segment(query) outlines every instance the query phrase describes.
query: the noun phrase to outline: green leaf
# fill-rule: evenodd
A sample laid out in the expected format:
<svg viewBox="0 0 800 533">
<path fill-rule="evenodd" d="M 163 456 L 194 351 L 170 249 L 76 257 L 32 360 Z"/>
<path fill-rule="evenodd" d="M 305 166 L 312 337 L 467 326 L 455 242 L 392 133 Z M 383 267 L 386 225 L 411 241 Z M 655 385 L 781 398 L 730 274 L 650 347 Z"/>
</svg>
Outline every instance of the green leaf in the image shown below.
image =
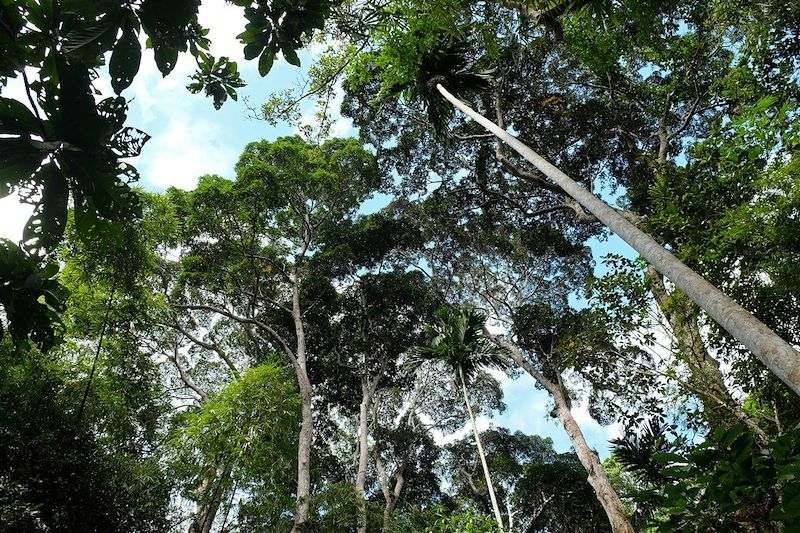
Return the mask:
<svg viewBox="0 0 800 533">
<path fill-rule="evenodd" d="M 0 198 L 8 195 L 13 188 L 26 181 L 34 174 L 41 164 L 43 159 L 43 154 L 24 139 L 0 138 Z"/>
<path fill-rule="evenodd" d="M 244 48 L 244 58 L 247 60 L 251 60 L 258 56 L 264 48 L 264 44 L 256 40 L 256 41 L 247 44 Z"/>
<path fill-rule="evenodd" d="M 755 105 L 752 110 L 753 114 L 761 113 L 767 109 L 774 104 L 777 100 L 777 98 L 773 96 L 765 96 L 758 101 Z"/>
<path fill-rule="evenodd" d="M 289 64 L 300 67 L 301 63 L 300 60 L 295 50 L 289 47 L 283 47 L 282 50 L 284 57 Z"/>
<path fill-rule="evenodd" d="M 157 66 L 162 74 L 164 76 L 168 75 L 174 68 L 176 66 L 179 53 L 179 49 L 172 48 L 165 46 L 156 46 L 154 50 L 154 56 Z"/>
<path fill-rule="evenodd" d="M 23 238 L 26 242 L 33 241 L 33 247 L 50 250 L 60 242 L 63 236 L 66 225 L 69 194 L 69 187 L 66 179 L 60 169 L 54 163 L 47 163 L 39 169 L 36 175 L 37 181 L 44 184 L 43 191 L 37 210 L 28 222 L 23 232 Z"/>
<path fill-rule="evenodd" d="M 275 54 L 269 51 L 266 51 L 260 56 L 258 66 L 260 76 L 264 77 L 268 74 L 271 69 L 274 62 Z"/>
<path fill-rule="evenodd" d="M 686 462 L 686 458 L 678 454 L 669 452 L 659 452 L 653 454 L 653 459 L 660 463 L 664 464 L 675 463 L 682 463 Z"/>
<path fill-rule="evenodd" d="M 8 98 L 0 97 L 0 134 L 29 134 L 38 131 L 40 124 L 32 112 L 22 103 L 16 100 Z"/>
</svg>

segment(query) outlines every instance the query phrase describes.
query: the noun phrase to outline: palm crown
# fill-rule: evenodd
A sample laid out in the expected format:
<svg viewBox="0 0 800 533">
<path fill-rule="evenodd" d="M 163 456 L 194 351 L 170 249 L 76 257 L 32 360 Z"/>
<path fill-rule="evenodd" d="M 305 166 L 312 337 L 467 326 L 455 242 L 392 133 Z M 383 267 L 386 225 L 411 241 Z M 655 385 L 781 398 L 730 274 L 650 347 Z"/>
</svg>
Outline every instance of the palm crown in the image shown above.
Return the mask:
<svg viewBox="0 0 800 533">
<path fill-rule="evenodd" d="M 469 60 L 470 52 L 465 43 L 443 41 L 440 45 L 427 50 L 421 59 L 416 78 L 405 83 L 398 84 L 388 90 L 388 94 L 404 94 L 409 100 L 422 102 L 427 112 L 429 121 L 438 134 L 443 134 L 452 115 L 453 108 L 438 92 L 436 85 L 441 84 L 451 92 L 462 97 L 472 93 L 480 93 L 491 86 L 491 72 L 475 72 L 473 62 Z"/>
<path fill-rule="evenodd" d="M 459 308 L 443 307 L 435 313 L 436 323 L 425 326 L 427 341 L 425 345 L 417 348 L 412 355 L 411 363 L 416 366 L 427 360 L 439 360 L 444 362 L 466 381 L 470 381 L 481 368 L 492 368 L 504 370 L 511 366 L 505 350 L 492 342 L 482 334 L 486 318 L 483 313 L 471 307 Z"/>
</svg>

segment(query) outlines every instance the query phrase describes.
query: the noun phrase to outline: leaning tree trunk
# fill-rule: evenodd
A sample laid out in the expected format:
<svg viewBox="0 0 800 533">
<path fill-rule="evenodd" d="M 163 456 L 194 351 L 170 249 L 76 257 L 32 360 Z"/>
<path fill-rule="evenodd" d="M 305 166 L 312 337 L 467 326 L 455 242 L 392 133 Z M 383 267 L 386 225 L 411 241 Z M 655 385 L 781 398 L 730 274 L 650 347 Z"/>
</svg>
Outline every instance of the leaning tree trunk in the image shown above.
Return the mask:
<svg viewBox="0 0 800 533">
<path fill-rule="evenodd" d="M 587 479 L 608 517 L 614 533 L 633 533 L 634 529 L 629 521 L 623 505 L 612 485 L 602 465 L 596 452 L 590 448 L 579 426 L 572 413 L 562 387 L 558 387 L 558 392 L 554 394 L 555 412 L 567 433 L 578 458 L 588 474 Z"/>
<path fill-rule="evenodd" d="M 667 251 L 651 237 L 640 230 L 617 211 L 587 190 L 515 137 L 475 111 L 455 97 L 439 84 L 435 87 L 451 103 L 515 150 L 628 244 L 686 294 L 735 338 L 754 354 L 780 379 L 796 393 L 800 395 L 800 353 L 750 313 Z"/>
<path fill-rule="evenodd" d="M 501 531 L 503 531 L 503 527 L 502 516 L 500 512 L 485 456 L 474 416 L 468 396 L 463 371 L 459 367 L 459 376 L 461 383 L 464 399 L 474 435 L 486 482 L 489 493 L 492 506 L 496 520 Z"/>
<path fill-rule="evenodd" d="M 607 516 L 614 533 L 633 533 L 634 531 L 620 498 L 613 487 L 596 453 L 589 446 L 577 422 L 574 418 L 562 384 L 559 378 L 556 383 L 547 378 L 525 359 L 519 347 L 512 343 L 501 339 L 484 328 L 484 334 L 497 345 L 506 349 L 517 364 L 522 368 L 553 396 L 555 404 L 555 412 L 568 435 L 578 457 L 588 476 L 587 478 Z"/>
</svg>

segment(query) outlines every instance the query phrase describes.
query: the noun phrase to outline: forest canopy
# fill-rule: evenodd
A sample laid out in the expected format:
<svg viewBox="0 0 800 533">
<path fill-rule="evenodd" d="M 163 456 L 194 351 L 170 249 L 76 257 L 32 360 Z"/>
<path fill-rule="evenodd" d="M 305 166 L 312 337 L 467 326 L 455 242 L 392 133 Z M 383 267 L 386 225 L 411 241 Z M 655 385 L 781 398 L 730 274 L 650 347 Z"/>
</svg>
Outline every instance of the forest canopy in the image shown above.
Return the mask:
<svg viewBox="0 0 800 533">
<path fill-rule="evenodd" d="M 0 197 L 15 197 L 32 212 L 21 235 L 0 239 L 0 532 L 410 532 L 793 531 L 800 520 L 800 147 L 800 5 L 780 0 L 575 0 L 475 1 L 213 0 L 0 0 Z M 144 152 L 169 140 L 130 123 L 136 84 L 151 63 L 168 80 L 189 60 L 196 70 L 174 90 L 207 96 L 210 121 L 238 102 L 248 80 L 232 57 L 212 54 L 212 29 L 201 24 L 200 12 L 210 4 L 240 17 L 236 40 L 243 59 L 272 89 L 244 103 L 249 118 L 293 133 L 248 139 L 228 177 L 206 168 L 191 188 L 159 187 L 136 167 Z M 531 408 L 515 417 L 540 417 L 568 446 L 508 424 L 499 416 L 511 402 Z M 303 80 L 291 87 L 278 77 L 283 62 L 301 68 Z M 609 239 L 619 248 L 598 259 L 598 244 Z M 171 185 L 168 168 L 145 167 Z M 340 120 L 349 120 L 353 136 L 339 135 Z M 600 441 L 587 425 L 611 428 Z"/>
</svg>

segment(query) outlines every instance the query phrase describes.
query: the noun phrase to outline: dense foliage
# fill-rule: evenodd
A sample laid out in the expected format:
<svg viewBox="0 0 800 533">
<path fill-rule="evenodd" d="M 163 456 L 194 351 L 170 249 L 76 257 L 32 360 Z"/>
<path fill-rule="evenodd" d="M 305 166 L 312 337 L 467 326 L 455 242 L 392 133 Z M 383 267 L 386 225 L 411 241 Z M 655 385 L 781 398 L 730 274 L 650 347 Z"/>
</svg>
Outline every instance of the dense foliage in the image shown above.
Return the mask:
<svg viewBox="0 0 800 533">
<path fill-rule="evenodd" d="M 709 0 L 552 1 L 388 0 L 380 2 L 230 0 L 225 9 L 241 10 L 246 22 L 237 38 L 264 77 L 279 58 L 299 66 L 298 52 L 315 39 L 332 43 L 307 70 L 307 84 L 263 97 L 262 119 L 294 122 L 300 134 L 245 145 L 232 180 L 205 174 L 193 190 L 139 191 L 134 161 L 146 143 L 162 142 L 127 124 L 127 91 L 140 70 L 144 43 L 164 77 L 185 52 L 198 64 L 186 90 L 207 95 L 218 109 L 244 85 L 235 62 L 211 56 L 207 30 L 197 22 L 201 1 L 0 0 L 0 92 L 13 85 L 22 99 L 0 95 L 0 197 L 14 193 L 35 208 L 19 243 L 0 239 L 0 532 L 189 531 L 395 532 L 792 531 L 800 519 L 800 409 L 791 379 L 776 375 L 652 263 L 612 254 L 596 265 L 591 249 L 610 232 L 584 204 L 442 98 L 441 87 L 534 149 L 794 346 L 800 345 L 800 175 L 799 168 L 800 8 L 790 2 Z M 567 435 L 571 449 L 555 449 L 552 439 L 483 423 L 505 408 L 503 390 L 523 373 L 534 381 L 530 396 L 546 402 L 553 429 Z M 603 461 L 586 431 L 587 416 L 619 433 Z M 328 138 L 339 93 L 342 113 L 358 128 L 358 138 Z M 318 125 L 299 125 L 301 104 L 315 104 Z M 103 100 L 94 89 L 102 75 L 115 93 Z"/>
</svg>

